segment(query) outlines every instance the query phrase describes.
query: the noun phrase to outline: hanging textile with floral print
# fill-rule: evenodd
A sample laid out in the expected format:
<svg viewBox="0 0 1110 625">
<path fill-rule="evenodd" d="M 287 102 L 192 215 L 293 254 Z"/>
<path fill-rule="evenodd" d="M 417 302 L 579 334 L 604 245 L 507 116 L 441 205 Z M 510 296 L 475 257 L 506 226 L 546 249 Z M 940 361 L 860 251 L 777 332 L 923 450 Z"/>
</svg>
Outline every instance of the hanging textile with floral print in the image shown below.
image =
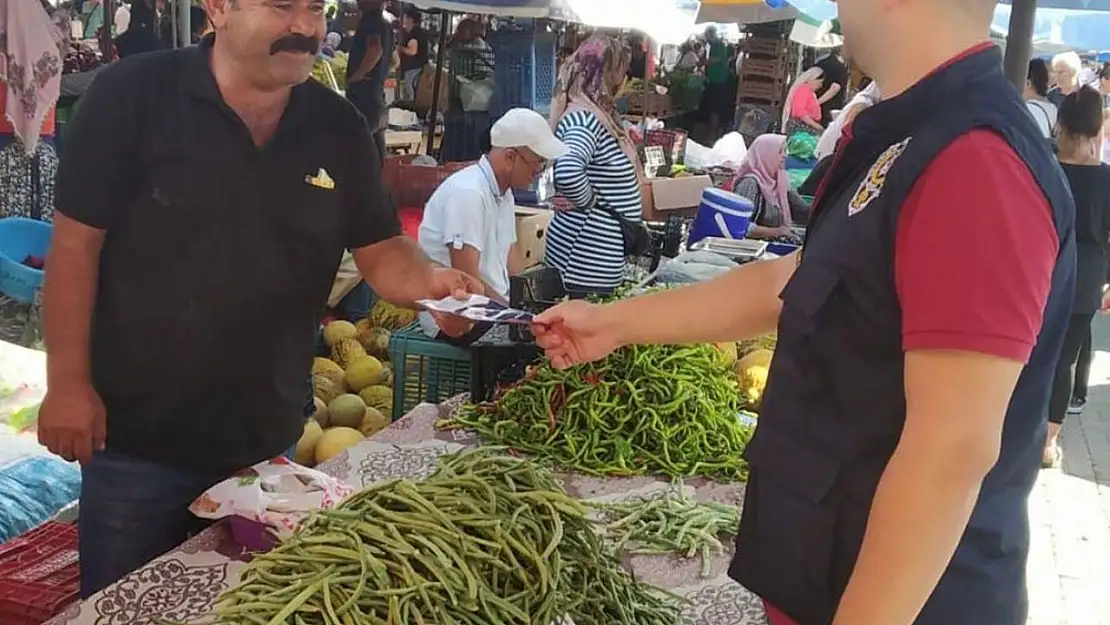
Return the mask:
<svg viewBox="0 0 1110 625">
<path fill-rule="evenodd" d="M 6 87 L 5 114 L 29 155 L 36 150 L 43 124 L 58 98 L 62 63 L 60 50 L 61 36 L 39 0 L 0 0 L 0 80 Z"/>
</svg>

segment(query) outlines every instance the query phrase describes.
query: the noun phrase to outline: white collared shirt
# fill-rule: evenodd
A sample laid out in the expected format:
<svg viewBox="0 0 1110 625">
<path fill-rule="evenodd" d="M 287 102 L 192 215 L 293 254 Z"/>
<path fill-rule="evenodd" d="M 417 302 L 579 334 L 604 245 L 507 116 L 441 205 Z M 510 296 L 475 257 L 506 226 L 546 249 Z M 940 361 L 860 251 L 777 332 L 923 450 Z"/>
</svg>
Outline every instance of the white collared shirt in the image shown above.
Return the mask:
<svg viewBox="0 0 1110 625">
<path fill-rule="evenodd" d="M 467 245 L 479 251 L 479 276 L 489 287 L 507 300 L 509 293 L 508 259 L 511 247 L 516 242 L 515 201 L 511 190 L 501 193 L 492 170 L 485 156 L 478 163 L 454 174 L 442 183 L 427 202 L 418 235 L 419 247 L 435 262 L 450 267 L 450 249 L 460 250 Z M 439 331 L 429 314 L 421 313 L 420 317 L 422 328 L 427 335 L 435 336 Z"/>
</svg>

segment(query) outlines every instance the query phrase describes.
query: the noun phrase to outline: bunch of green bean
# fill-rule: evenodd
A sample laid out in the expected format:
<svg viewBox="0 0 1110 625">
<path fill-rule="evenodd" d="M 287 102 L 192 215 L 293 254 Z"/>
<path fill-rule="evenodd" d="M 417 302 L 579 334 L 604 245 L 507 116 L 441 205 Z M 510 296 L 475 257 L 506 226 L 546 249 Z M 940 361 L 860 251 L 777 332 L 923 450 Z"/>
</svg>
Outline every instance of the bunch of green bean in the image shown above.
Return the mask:
<svg viewBox="0 0 1110 625">
<path fill-rule="evenodd" d="M 673 596 L 635 581 L 622 567 L 614 549 L 606 546 L 589 521 L 587 507 L 561 491 L 551 473 L 529 461 L 505 455 L 502 450 L 480 449 L 444 459 L 436 473 L 425 481 L 396 480 L 374 486 L 354 495 L 335 510 L 318 512 L 294 535 L 269 552 L 257 555 L 243 571 L 238 585 L 222 595 L 217 608 L 217 623 L 228 625 L 551 625 L 568 616 L 578 625 L 672 625 L 678 621 L 680 606 Z"/>
<path fill-rule="evenodd" d="M 719 536 L 735 536 L 739 528 L 740 512 L 738 506 L 709 502 L 698 502 L 678 494 L 670 493 L 665 496 L 649 500 L 612 503 L 591 503 L 590 506 L 602 512 L 604 518 L 603 533 L 617 548 L 633 554 L 653 554 L 680 553 L 689 559 L 699 554 L 702 560 L 701 577 L 709 576 L 713 558 L 726 552 Z"/>
<path fill-rule="evenodd" d="M 747 467 L 742 455 L 753 430 L 737 418 L 742 406 L 736 377 L 722 353 L 710 344 L 685 346 L 632 346 L 623 348 L 603 360 L 559 372 L 546 363 L 537 366 L 526 378 L 491 402 L 463 407 L 452 418 L 436 424 L 442 429 L 470 429 L 489 442 L 507 446 L 570 470 L 595 475 L 618 475 L 662 474 L 674 478 L 701 476 L 727 481 L 741 481 L 747 478 Z"/>
</svg>

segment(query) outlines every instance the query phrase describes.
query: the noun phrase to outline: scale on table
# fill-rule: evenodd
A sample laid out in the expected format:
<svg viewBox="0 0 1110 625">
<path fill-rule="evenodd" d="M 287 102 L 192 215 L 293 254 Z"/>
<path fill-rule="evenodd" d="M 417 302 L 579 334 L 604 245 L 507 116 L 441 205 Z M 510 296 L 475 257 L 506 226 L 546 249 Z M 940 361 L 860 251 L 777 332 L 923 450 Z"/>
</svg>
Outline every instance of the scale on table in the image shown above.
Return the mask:
<svg viewBox="0 0 1110 625">
<path fill-rule="evenodd" d="M 720 237 L 706 237 L 691 245 L 689 249 L 693 251 L 709 251 L 725 256 L 739 263 L 747 262 L 761 258 L 767 250 L 768 243 L 764 241 L 758 241 L 747 239 L 732 239 Z"/>
</svg>

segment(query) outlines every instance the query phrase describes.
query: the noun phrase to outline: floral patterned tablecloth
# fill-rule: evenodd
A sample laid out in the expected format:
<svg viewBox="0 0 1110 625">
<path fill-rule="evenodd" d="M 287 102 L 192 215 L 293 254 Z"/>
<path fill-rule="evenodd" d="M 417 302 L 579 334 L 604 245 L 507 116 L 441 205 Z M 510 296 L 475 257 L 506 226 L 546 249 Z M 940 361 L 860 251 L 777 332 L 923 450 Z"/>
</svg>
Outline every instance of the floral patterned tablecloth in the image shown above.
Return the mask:
<svg viewBox="0 0 1110 625">
<path fill-rule="evenodd" d="M 156 625 L 168 619 L 199 625 L 212 622 L 211 608 L 220 593 L 236 583 L 245 562 L 243 551 L 232 540 L 225 524 L 217 524 L 84 602 L 75 604 L 48 625 Z M 439 406 L 423 404 L 379 434 L 318 468 L 359 488 L 388 478 L 421 478 L 433 473 L 437 457 L 477 445 L 477 439 L 465 432 L 436 432 L 432 424 L 453 407 L 452 402 Z M 715 558 L 709 578 L 700 578 L 701 560 L 689 560 L 676 556 L 633 556 L 627 561 L 640 579 L 674 590 L 691 600 L 681 625 L 766 625 L 766 618 L 760 599 L 727 577 L 726 572 L 732 550 Z M 652 497 L 674 487 L 667 481 L 650 478 L 600 479 L 570 474 L 564 481 L 569 493 L 580 498 L 612 500 Z M 688 481 L 684 488 L 696 499 L 730 503 L 743 500 L 743 484 L 723 485 L 703 480 Z"/>
</svg>

